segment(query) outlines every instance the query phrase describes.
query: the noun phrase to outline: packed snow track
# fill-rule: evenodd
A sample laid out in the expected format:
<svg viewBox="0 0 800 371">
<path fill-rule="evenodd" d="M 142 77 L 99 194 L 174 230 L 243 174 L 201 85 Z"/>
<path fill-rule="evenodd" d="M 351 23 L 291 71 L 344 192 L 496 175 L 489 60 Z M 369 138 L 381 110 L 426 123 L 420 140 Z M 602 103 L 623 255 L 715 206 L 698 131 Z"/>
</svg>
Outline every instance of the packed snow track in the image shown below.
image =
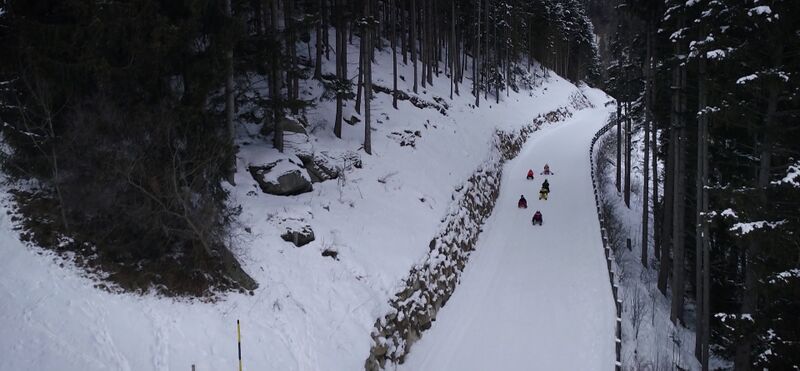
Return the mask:
<svg viewBox="0 0 800 371">
<path fill-rule="evenodd" d="M 592 137 L 605 123 L 607 112 L 603 107 L 579 111 L 571 118 L 534 135 L 526 144 L 519 156 L 505 165 L 500 193 L 496 208 L 486 224 L 477 246 L 464 272 L 459 286 L 432 326 L 413 347 L 401 370 L 482 370 L 613 370 L 615 357 L 614 342 L 615 311 L 603 251 L 591 180 L 588 150 Z M 539 200 L 539 190 L 545 177 L 549 180 L 551 192 L 547 201 Z M 543 226 L 532 226 L 531 219 L 536 209 L 543 213 Z M 528 200 L 528 209 L 516 208 L 521 194 Z M 546 162 L 555 174 L 547 177 L 540 174 Z M 534 180 L 525 180 L 529 168 L 537 172 Z"/>
</svg>

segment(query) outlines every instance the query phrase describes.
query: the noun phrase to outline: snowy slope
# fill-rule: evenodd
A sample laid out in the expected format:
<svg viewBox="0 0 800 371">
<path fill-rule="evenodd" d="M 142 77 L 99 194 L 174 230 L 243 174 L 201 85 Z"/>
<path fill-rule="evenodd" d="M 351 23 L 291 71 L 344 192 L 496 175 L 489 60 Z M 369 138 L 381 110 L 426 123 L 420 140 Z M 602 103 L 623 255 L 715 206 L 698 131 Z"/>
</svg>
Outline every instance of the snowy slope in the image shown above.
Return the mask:
<svg viewBox="0 0 800 371">
<path fill-rule="evenodd" d="M 579 88 L 555 75 L 545 81 L 538 70 L 537 88 L 501 96 L 500 103 L 483 101 L 477 109 L 466 82 L 461 95 L 449 101 L 449 81 L 444 74 L 434 79 L 435 87 L 420 88 L 418 97 L 430 103 L 441 97 L 449 106 L 446 116 L 433 109 L 419 109 L 404 100 L 393 110 L 388 94 L 376 94 L 373 103 L 373 156 L 367 156 L 360 149 L 364 125 L 344 125 L 344 139 L 332 136 L 334 101 L 321 99 L 321 86 L 315 81 L 302 82 L 302 94 L 316 103 L 308 112 L 309 136 L 287 137 L 287 152 L 310 151 L 336 156 L 359 153 L 364 167 L 349 169 L 343 179 L 314 184 L 314 192 L 288 197 L 263 195 L 247 171 L 248 165 L 258 165 L 277 157 L 267 138 L 258 136 L 258 125 L 241 124 L 237 185 L 231 188 L 231 205 L 243 207 L 232 244 L 245 270 L 261 285 L 253 294 L 227 293 L 214 302 L 169 299 L 151 295 L 113 294 L 94 287 L 96 283 L 65 259 L 22 243 L 13 229 L 6 187 L 0 189 L 0 303 L 0 370 L 181 370 L 196 364 L 199 370 L 222 370 L 236 367 L 236 319 L 242 322 L 242 350 L 245 369 L 272 370 L 360 370 L 370 348 L 373 322 L 388 310 L 388 300 L 399 290 L 410 268 L 426 256 L 429 242 L 450 204 L 453 192 L 487 156 L 495 128 L 513 130 L 531 122 L 535 116 L 569 104 L 569 98 Z M 299 249 L 279 238 L 285 225 L 305 222 L 313 227 L 317 240 Z M 373 73 L 377 84 L 391 86 L 391 56 L 386 49 L 376 53 Z M 410 91 L 412 66 L 399 64 L 399 89 Z M 402 133 L 419 131 L 414 147 L 400 145 L 394 133 Z M 321 255 L 325 249 L 338 251 L 338 261 Z M 344 118 L 354 115 L 353 102 L 347 102 Z M 585 156 L 585 146 L 569 144 Z M 357 38 L 351 46 L 350 55 L 356 55 Z M 351 61 L 350 77 L 355 74 L 357 63 Z M 325 65 L 325 72 L 333 72 L 334 65 Z M 556 170 L 563 164 L 553 161 Z"/>
<path fill-rule="evenodd" d="M 608 111 L 603 106 L 602 94 L 594 94 L 596 108 L 579 111 L 570 120 L 530 140 L 517 158 L 505 166 L 499 199 L 453 297 L 440 312 L 434 325 L 413 348 L 403 370 L 609 370 L 614 368 L 614 335 L 615 313 L 605 264 L 590 175 L 590 165 L 586 150 L 594 134 L 605 124 Z M 546 162 L 556 174 L 548 177 L 552 191 L 548 200 L 538 200 L 537 193 L 545 176 L 538 175 L 532 182 L 524 179 L 529 167 L 539 172 Z M 544 216 L 544 226 L 532 226 L 530 219 L 535 210 L 541 210 Z M 517 209 L 519 195 L 525 195 L 529 203 L 529 209 Z"/>
</svg>

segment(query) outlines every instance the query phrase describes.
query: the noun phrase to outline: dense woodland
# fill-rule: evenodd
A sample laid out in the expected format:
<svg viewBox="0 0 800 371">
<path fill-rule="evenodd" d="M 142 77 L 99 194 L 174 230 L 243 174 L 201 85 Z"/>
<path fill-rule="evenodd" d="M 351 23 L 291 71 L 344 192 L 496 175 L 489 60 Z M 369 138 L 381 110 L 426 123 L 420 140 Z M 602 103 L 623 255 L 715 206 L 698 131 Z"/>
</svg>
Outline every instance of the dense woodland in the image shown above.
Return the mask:
<svg viewBox="0 0 800 371">
<path fill-rule="evenodd" d="M 242 271 L 230 250 L 231 229 L 239 210 L 228 204 L 224 183 L 237 181 L 236 166 L 236 124 L 246 122 L 262 124 L 264 143 L 283 150 L 283 117 L 299 117 L 318 104 L 336 104 L 336 114 L 329 129 L 341 138 L 343 115 L 343 105 L 356 108 L 364 123 L 363 152 L 371 154 L 370 105 L 373 88 L 390 89 L 397 105 L 398 87 L 372 87 L 373 51 L 391 49 L 394 64 L 413 64 L 413 93 L 433 83 L 433 76 L 449 76 L 451 94 L 471 94 L 477 106 L 485 100 L 500 100 L 509 89 L 519 90 L 535 60 L 572 80 L 595 80 L 600 74 L 592 27 L 582 4 L 575 0 L 462 0 L 320 0 L 64 1 L 0 1 L 0 37 L 4 50 L 0 65 L 5 172 L 29 185 L 14 193 L 26 239 L 62 251 L 76 251 L 87 257 L 85 266 L 110 273 L 111 280 L 127 289 L 146 290 L 154 285 L 166 292 L 195 295 L 228 289 L 252 289 L 257 284 Z M 300 80 L 318 79 L 327 90 L 320 98 L 301 95 Z M 358 45 L 359 55 L 348 55 L 347 46 Z"/>
<path fill-rule="evenodd" d="M 610 37 L 607 91 L 620 101 L 617 163 L 627 163 L 626 170 L 617 172 L 616 182 L 627 203 L 630 199 L 630 155 L 632 124 L 642 129 L 645 146 L 644 163 L 632 165 L 644 169 L 644 203 L 641 241 L 642 263 L 659 271 L 658 288 L 672 300 L 671 319 L 696 330 L 698 339 L 695 354 L 705 370 L 710 356 L 729 363 L 735 370 L 796 368 L 800 361 L 800 259 L 799 216 L 800 196 L 798 128 L 800 51 L 800 3 L 793 1 L 686 1 L 647 2 L 626 0 L 618 2 L 593 1 L 597 19 L 609 20 L 616 29 Z M 648 244 L 648 212 L 654 216 L 654 244 Z M 662 164 L 661 172 L 654 172 L 657 162 Z M 609 8 L 617 11 L 609 16 Z"/>
</svg>

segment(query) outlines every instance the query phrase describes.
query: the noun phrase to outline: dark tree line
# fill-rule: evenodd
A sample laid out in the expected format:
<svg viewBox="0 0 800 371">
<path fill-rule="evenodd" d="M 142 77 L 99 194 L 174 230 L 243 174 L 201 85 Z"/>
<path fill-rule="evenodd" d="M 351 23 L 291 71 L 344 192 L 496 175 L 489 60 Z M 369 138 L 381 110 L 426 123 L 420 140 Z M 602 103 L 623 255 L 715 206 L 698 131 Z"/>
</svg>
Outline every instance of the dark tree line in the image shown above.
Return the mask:
<svg viewBox="0 0 800 371">
<path fill-rule="evenodd" d="M 130 289 L 146 289 L 151 283 L 170 285 L 175 292 L 202 294 L 209 288 L 253 288 L 255 284 L 241 269 L 226 247 L 227 227 L 235 212 L 226 206 L 221 181 L 230 171 L 233 152 L 231 128 L 225 123 L 224 101 L 218 110 L 209 107 L 209 100 L 220 99 L 228 83 L 236 25 L 221 2 L 195 1 L 190 5 L 168 1 L 103 2 L 77 1 L 3 1 L 0 18 L 2 101 L 3 140 L 10 148 L 4 153 L 3 166 L 9 174 L 35 182 L 28 192 L 17 193 L 17 203 L 28 217 L 29 236 L 39 244 L 82 252 L 91 257 L 91 267 L 106 267 L 114 281 Z"/>
<path fill-rule="evenodd" d="M 524 84 L 534 59 L 571 80 L 592 80 L 600 74 L 591 24 L 578 0 L 219 0 L 54 1 L 0 0 L 0 39 L 4 48 L 0 63 L 2 136 L 9 149 L 2 160 L 6 172 L 37 185 L 18 194 L 17 202 L 27 219 L 30 236 L 39 244 L 96 254 L 93 263 L 115 274 L 117 282 L 136 290 L 159 284 L 178 292 L 199 293 L 212 288 L 252 288 L 256 284 L 242 271 L 228 249 L 229 229 L 237 211 L 225 203 L 228 196 L 222 183 L 236 181 L 236 123 L 247 121 L 262 125 L 262 133 L 280 152 L 284 150 L 283 134 L 286 117 L 301 117 L 310 106 L 330 100 L 336 107 L 330 130 L 341 138 L 346 107 L 360 116 L 364 125 L 363 151 L 370 153 L 372 74 L 377 52 L 391 51 L 393 104 L 397 108 L 398 63 L 413 65 L 413 92 L 435 83 L 434 75 L 449 77 L 452 94 L 473 93 L 476 105 L 487 99 L 497 100 Z M 304 81 L 315 79 L 325 87 L 325 95 L 312 101 L 301 91 Z M 73 238 L 64 246 L 62 237 Z"/>
<path fill-rule="evenodd" d="M 664 163 L 663 173 L 652 172 L 652 202 L 644 202 L 642 253 L 643 263 L 659 270 L 658 288 L 672 300 L 671 319 L 694 329 L 697 335 L 695 354 L 705 370 L 711 355 L 732 361 L 736 370 L 765 369 L 790 369 L 800 364 L 800 323 L 796 314 L 800 309 L 800 248 L 798 208 L 800 197 L 800 178 L 796 177 L 800 151 L 798 127 L 800 81 L 796 77 L 800 69 L 800 30 L 794 20 L 800 16 L 800 3 L 788 1 L 669 1 L 664 4 L 629 0 L 618 3 L 618 23 L 611 49 L 615 51 L 609 68 L 608 89 L 625 106 L 624 115 L 640 123 L 646 139 L 652 133 L 652 146 L 645 146 L 645 163 L 636 166 L 655 169 L 656 159 Z M 654 216 L 654 247 L 648 247 L 646 216 L 650 211 Z M 652 148 L 654 156 L 648 165 L 648 151 Z M 656 193 L 663 184 L 663 198 Z M 647 201 L 648 184 L 642 191 Z"/>
</svg>

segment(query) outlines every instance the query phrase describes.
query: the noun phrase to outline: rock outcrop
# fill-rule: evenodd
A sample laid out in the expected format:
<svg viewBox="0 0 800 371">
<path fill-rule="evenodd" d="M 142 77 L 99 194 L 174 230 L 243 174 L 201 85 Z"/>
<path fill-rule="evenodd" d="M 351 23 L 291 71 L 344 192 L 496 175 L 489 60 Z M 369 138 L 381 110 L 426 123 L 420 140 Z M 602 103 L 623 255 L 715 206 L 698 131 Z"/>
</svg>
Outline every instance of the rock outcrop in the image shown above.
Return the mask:
<svg viewBox="0 0 800 371">
<path fill-rule="evenodd" d="M 249 171 L 260 187 L 262 191 L 268 194 L 279 195 L 295 195 L 312 191 L 313 189 L 310 177 L 307 170 L 303 166 L 303 162 L 295 156 L 291 156 L 263 165 L 254 165 L 249 167 Z"/>
<path fill-rule="evenodd" d="M 291 242 L 296 246 L 299 247 L 303 246 L 315 240 L 315 236 L 313 231 L 311 227 L 307 225 L 298 228 L 292 227 L 287 227 L 285 232 L 280 236 L 284 241 Z"/>
</svg>

